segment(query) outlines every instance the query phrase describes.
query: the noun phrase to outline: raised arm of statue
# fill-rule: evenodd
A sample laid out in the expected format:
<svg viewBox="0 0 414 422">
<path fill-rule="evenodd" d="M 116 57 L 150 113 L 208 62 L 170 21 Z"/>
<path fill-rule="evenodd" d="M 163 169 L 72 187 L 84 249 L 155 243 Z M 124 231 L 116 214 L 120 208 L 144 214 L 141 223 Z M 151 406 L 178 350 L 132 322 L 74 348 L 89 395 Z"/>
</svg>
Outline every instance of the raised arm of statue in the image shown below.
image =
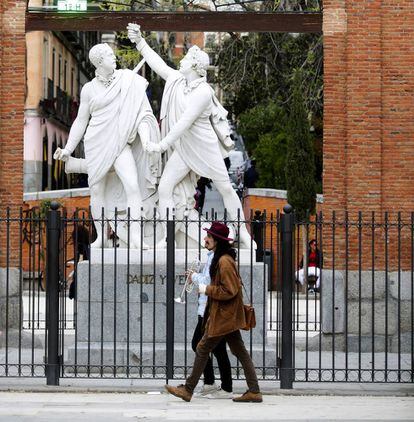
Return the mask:
<svg viewBox="0 0 414 422">
<path fill-rule="evenodd" d="M 150 67 L 155 72 L 161 77 L 166 80 L 175 70 L 167 65 L 163 59 L 147 44 L 145 40 L 142 36 L 140 30 L 139 25 L 129 23 L 127 27 L 128 32 L 128 36 L 132 43 L 136 43 L 136 48 L 143 56 Z"/>
</svg>

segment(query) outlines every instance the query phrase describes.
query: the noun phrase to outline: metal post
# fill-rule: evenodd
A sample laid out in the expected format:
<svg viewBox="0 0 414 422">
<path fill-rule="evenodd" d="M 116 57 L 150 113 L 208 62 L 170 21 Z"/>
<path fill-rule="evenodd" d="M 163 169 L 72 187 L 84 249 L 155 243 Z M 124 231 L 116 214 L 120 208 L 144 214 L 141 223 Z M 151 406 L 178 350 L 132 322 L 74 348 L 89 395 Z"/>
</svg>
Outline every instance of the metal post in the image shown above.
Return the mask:
<svg viewBox="0 0 414 422">
<path fill-rule="evenodd" d="M 256 262 L 263 262 L 265 253 L 264 236 L 264 230 L 263 215 L 260 210 L 256 210 L 253 218 L 251 224 L 253 235 L 255 241 L 257 246 L 256 253 Z"/>
<path fill-rule="evenodd" d="M 280 385 L 282 389 L 293 389 L 293 362 L 292 339 L 292 287 L 293 265 L 293 221 L 292 206 L 288 204 L 283 207 L 284 213 L 281 220 L 282 260 L 282 357 L 281 368 Z"/>
<path fill-rule="evenodd" d="M 59 316 L 59 243 L 61 224 L 61 215 L 59 210 L 58 212 L 59 204 L 53 201 L 47 214 L 47 259 L 46 263 L 47 301 L 46 315 L 47 337 L 47 354 L 46 369 L 47 385 L 59 385 L 59 373 L 60 369 L 59 358 L 59 343 L 58 338 Z"/>
<path fill-rule="evenodd" d="M 167 273 L 166 302 L 166 343 L 166 376 L 167 380 L 173 378 L 174 370 L 173 371 L 174 357 L 174 308 L 175 278 L 175 224 L 174 217 L 171 219 L 168 218 L 168 212 L 167 215 L 167 262 L 166 269 Z"/>
</svg>

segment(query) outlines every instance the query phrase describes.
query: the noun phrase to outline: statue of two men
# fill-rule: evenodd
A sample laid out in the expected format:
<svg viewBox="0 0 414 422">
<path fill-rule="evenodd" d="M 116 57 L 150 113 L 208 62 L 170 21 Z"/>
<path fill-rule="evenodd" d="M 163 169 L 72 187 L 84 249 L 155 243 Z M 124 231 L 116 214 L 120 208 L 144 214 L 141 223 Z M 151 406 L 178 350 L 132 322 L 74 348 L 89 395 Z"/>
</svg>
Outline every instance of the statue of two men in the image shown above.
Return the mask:
<svg viewBox="0 0 414 422">
<path fill-rule="evenodd" d="M 169 67 L 155 51 L 150 48 L 143 38 L 138 25 L 128 24 L 128 35 L 151 68 L 166 81 L 162 100 L 160 116 L 161 124 L 161 142 L 156 121 L 145 93 L 147 81 L 131 70 L 116 70 L 115 56 L 107 44 L 98 44 L 91 49 L 89 56 L 92 63 L 96 68 L 96 77 L 83 87 L 78 115 L 70 131 L 68 142 L 64 149 L 57 149 L 55 158 L 67 161 L 78 143 L 84 138 L 85 157 L 91 196 L 91 210 L 99 236 L 92 246 L 99 247 L 106 246 L 105 227 L 105 208 L 109 185 L 113 185 L 116 179 L 126 198 L 124 204 L 130 211 L 131 222 L 140 219 L 144 198 L 153 198 L 158 184 L 158 208 L 161 221 L 166 219 L 167 210 L 187 206 L 189 190 L 194 190 L 197 177 L 205 177 L 211 179 L 222 197 L 229 219 L 244 221 L 241 201 L 232 187 L 223 158 L 223 150 L 233 147 L 226 119 L 226 112 L 219 103 L 206 79 L 209 58 L 207 54 L 196 46 L 191 47 L 180 63 L 179 71 Z M 239 229 L 239 242 L 246 247 L 251 247 L 251 238 L 243 222 Z M 135 227 L 131 226 L 131 247 L 139 247 L 141 235 L 139 224 L 135 222 Z M 168 159 L 160 177 L 160 154 L 168 150 Z M 224 123 L 224 130 L 219 128 Z M 163 238 L 159 244 L 165 243 Z"/>
</svg>

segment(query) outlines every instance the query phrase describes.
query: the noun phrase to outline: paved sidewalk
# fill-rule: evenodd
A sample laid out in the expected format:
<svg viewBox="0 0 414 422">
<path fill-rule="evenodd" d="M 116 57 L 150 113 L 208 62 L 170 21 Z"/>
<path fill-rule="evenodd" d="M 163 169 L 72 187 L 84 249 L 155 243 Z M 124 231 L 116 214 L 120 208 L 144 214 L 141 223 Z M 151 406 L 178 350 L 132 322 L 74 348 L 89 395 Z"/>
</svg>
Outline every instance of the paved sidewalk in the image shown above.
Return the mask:
<svg viewBox="0 0 414 422">
<path fill-rule="evenodd" d="M 70 421 L 83 422 L 154 421 L 174 420 L 179 421 L 253 421 L 296 420 L 300 421 L 325 420 L 390 420 L 394 421 L 405 420 L 414 420 L 414 397 L 348 396 L 303 396 L 265 395 L 263 404 L 237 404 L 229 400 L 193 399 L 191 404 L 159 391 L 145 393 L 55 393 L 1 392 L 0 397 L 0 422 L 28 421 L 32 422 L 49 421 L 65 422 Z"/>
<path fill-rule="evenodd" d="M 294 390 L 280 390 L 278 383 L 265 382 L 261 383 L 265 401 L 261 404 L 238 404 L 228 400 L 213 400 L 194 398 L 189 404 L 164 392 L 164 380 L 61 379 L 61 385 L 57 387 L 45 386 L 45 378 L 31 379 L 1 378 L 0 383 L 0 421 L 60 422 L 73 421 L 77 422 L 160 421 L 170 420 L 183 421 L 252 421 L 256 422 L 275 420 L 303 421 L 324 420 L 386 420 L 393 421 L 414 420 L 414 386 L 407 384 L 370 384 L 294 383 Z M 245 388 L 245 381 L 235 381 L 234 386 L 235 393 L 242 393 Z M 171 384 L 176 385 L 180 381 L 175 381 Z"/>
</svg>

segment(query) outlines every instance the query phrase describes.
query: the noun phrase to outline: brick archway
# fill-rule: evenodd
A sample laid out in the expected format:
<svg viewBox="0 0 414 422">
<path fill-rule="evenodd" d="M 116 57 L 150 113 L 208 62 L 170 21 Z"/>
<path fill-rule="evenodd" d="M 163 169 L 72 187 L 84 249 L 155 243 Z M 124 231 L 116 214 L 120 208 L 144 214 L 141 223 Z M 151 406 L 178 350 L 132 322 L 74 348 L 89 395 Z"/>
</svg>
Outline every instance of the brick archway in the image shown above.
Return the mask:
<svg viewBox="0 0 414 422">
<path fill-rule="evenodd" d="M 373 211 L 398 210 L 409 211 L 414 209 L 414 23 L 414 7 L 411 0 L 400 0 L 397 7 L 394 0 L 325 0 L 323 16 L 324 50 L 324 191 L 324 207 L 326 211 L 343 209 Z M 0 141 L 0 212 L 3 216 L 5 206 L 18 206 L 22 203 L 23 185 L 23 114 L 25 95 L 25 0 L 3 0 L 0 5 Z"/>
</svg>

